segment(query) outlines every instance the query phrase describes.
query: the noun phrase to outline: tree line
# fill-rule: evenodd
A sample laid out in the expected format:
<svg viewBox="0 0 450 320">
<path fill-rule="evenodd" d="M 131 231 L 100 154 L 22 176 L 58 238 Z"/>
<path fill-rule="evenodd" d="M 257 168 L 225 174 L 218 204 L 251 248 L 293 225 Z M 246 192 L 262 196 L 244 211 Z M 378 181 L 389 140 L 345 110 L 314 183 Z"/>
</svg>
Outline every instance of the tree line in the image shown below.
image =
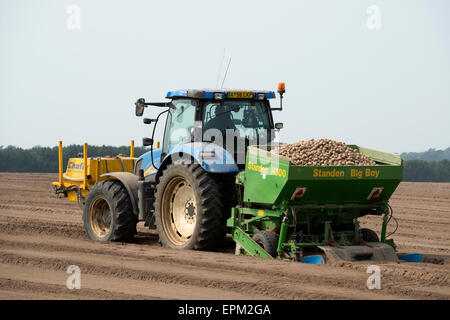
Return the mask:
<svg viewBox="0 0 450 320">
<path fill-rule="evenodd" d="M 412 152 L 402 153 L 401 155 L 404 160 L 416 160 L 433 161 L 450 160 L 450 146 L 449 148 L 442 150 L 437 150 L 433 148 L 431 148 L 428 150 L 424 152 Z"/>
<path fill-rule="evenodd" d="M 58 172 L 58 147 L 34 147 L 30 149 L 24 149 L 12 146 L 4 147 L 0 145 L 0 172 L 29 172 L 54 173 Z M 420 182 L 450 182 L 450 160 L 446 159 L 440 161 L 408 160 L 404 160 L 404 177 L 403 181 Z M 88 150 L 88 155 L 96 156 L 115 156 L 119 154 L 126 156 L 130 155 L 130 146 L 124 146 L 117 147 L 111 146 L 95 146 L 89 145 Z M 82 156 L 83 145 L 68 145 L 63 148 L 63 161 L 65 167 L 69 158 Z M 135 157 L 139 156 L 148 151 L 148 148 L 142 147 L 135 147 Z"/>
<path fill-rule="evenodd" d="M 403 181 L 420 182 L 450 182 L 450 160 L 445 159 L 440 161 L 409 160 L 404 161 L 404 176 Z"/>
<path fill-rule="evenodd" d="M 30 149 L 24 149 L 12 146 L 4 147 L 0 146 L 0 172 L 29 172 L 52 173 L 58 172 L 59 163 L 58 154 L 58 147 L 34 147 Z M 100 157 L 109 156 L 114 157 L 120 154 L 126 156 L 130 156 L 130 146 L 124 146 L 117 147 L 111 146 L 97 146 L 89 145 L 87 154 L 90 156 Z M 63 156 L 64 172 L 69 158 L 73 158 L 78 156 L 82 156 L 83 150 L 83 145 L 69 145 L 63 147 Z M 135 147 L 134 156 L 137 157 L 148 151 L 145 147 Z"/>
</svg>

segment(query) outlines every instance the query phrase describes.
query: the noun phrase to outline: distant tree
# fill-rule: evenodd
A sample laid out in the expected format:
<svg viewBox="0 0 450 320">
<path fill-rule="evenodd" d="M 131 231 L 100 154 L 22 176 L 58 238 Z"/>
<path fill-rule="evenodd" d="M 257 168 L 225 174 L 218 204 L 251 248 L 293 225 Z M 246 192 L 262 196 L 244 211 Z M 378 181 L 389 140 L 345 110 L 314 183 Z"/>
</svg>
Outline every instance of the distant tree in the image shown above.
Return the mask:
<svg viewBox="0 0 450 320">
<path fill-rule="evenodd" d="M 404 162 L 404 181 L 419 182 L 450 182 L 450 160 L 434 161 L 412 160 Z"/>
<path fill-rule="evenodd" d="M 428 150 L 424 152 L 416 152 L 402 153 L 401 155 L 404 160 L 416 160 L 433 161 L 450 160 L 450 147 L 444 150 L 438 150 L 431 148 Z"/>
<path fill-rule="evenodd" d="M 0 148 L 0 172 L 44 172 L 42 173 L 58 172 L 58 147 L 40 147 L 36 146 L 29 149 L 24 149 L 12 146 L 8 146 L 5 148 Z M 114 156 L 121 154 L 126 156 L 129 155 L 130 149 L 128 146 L 122 146 L 118 147 L 110 146 L 88 146 L 88 156 Z M 83 154 L 83 145 L 69 145 L 63 148 L 63 159 L 64 167 L 66 166 L 69 158 L 73 158 Z M 135 147 L 135 156 L 137 157 L 148 151 L 145 147 Z"/>
<path fill-rule="evenodd" d="M 30 149 L 24 149 L 9 145 L 6 147 L 0 146 L 0 172 L 44 172 L 49 173 L 54 172 L 58 172 L 58 147 L 42 147 L 36 146 Z M 445 159 L 440 161 L 410 160 L 404 161 L 404 181 L 431 182 L 450 182 L 450 160 Z M 88 146 L 88 156 L 115 156 L 119 154 L 128 155 L 130 151 L 128 146 L 123 146 L 117 147 L 104 145 L 102 146 Z M 63 148 L 63 157 L 64 169 L 67 165 L 68 159 L 83 155 L 83 145 L 68 145 Z M 139 156 L 148 151 L 145 147 L 135 147 L 135 156 Z M 434 154 L 434 149 L 428 150 Z"/>
</svg>

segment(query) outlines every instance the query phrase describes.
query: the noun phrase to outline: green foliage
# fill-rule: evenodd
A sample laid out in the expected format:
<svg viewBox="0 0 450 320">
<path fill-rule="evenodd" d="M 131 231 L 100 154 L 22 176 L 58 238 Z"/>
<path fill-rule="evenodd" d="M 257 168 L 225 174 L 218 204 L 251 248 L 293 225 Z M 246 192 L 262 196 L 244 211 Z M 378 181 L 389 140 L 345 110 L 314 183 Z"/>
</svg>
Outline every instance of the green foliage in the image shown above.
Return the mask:
<svg viewBox="0 0 450 320">
<path fill-rule="evenodd" d="M 58 147 L 44 147 L 36 146 L 30 149 L 24 149 L 11 146 L 0 146 L 0 172 L 31 172 L 54 173 L 58 172 Z M 404 181 L 431 182 L 450 182 L 450 160 L 433 161 L 415 160 L 406 160 L 404 163 Z M 130 149 L 128 146 L 115 147 L 102 145 L 104 146 L 88 146 L 88 156 L 115 156 L 119 154 L 129 155 Z M 70 145 L 63 148 L 64 162 L 64 172 L 68 159 L 73 157 L 82 156 L 83 145 Z M 139 156 L 148 151 L 145 147 L 135 147 L 135 156 Z"/>
<path fill-rule="evenodd" d="M 402 153 L 401 155 L 404 160 L 416 160 L 433 161 L 450 160 L 450 147 L 444 150 L 438 150 L 431 148 L 428 150 L 424 152 L 416 152 Z"/>
<path fill-rule="evenodd" d="M 11 146 L 4 147 L 0 146 L 0 172 L 31 172 L 54 173 L 58 172 L 58 147 L 44 147 L 36 146 L 30 149 L 24 149 Z M 92 146 L 88 145 L 88 156 L 114 156 L 121 154 L 128 156 L 130 152 L 130 146 L 124 146 L 117 147 L 109 146 Z M 70 145 L 63 148 L 63 154 L 64 172 L 69 158 L 77 157 L 78 155 L 82 156 L 83 149 L 83 145 Z M 148 151 L 145 147 L 135 147 L 135 156 L 137 157 Z"/>
<path fill-rule="evenodd" d="M 403 181 L 420 182 L 450 182 L 450 160 L 433 161 L 415 160 L 404 161 L 404 177 Z"/>
</svg>

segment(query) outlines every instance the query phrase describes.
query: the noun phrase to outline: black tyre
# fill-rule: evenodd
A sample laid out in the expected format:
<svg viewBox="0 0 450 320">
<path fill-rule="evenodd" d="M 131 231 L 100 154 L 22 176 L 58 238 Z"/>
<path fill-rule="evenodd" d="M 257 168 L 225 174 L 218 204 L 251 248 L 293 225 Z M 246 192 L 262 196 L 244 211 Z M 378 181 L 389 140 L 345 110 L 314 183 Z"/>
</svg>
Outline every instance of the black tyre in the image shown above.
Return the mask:
<svg viewBox="0 0 450 320">
<path fill-rule="evenodd" d="M 278 255 L 277 251 L 278 241 L 278 237 L 277 237 L 272 233 L 268 231 L 264 230 L 258 232 L 251 238 L 259 245 L 268 253 L 274 258 Z"/>
<path fill-rule="evenodd" d="M 161 244 L 166 247 L 180 249 L 194 249 L 199 250 L 214 249 L 222 239 L 224 227 L 222 223 L 223 206 L 219 189 L 215 181 L 198 164 L 172 164 L 165 169 L 156 187 L 155 198 L 155 222 Z"/>
<path fill-rule="evenodd" d="M 361 228 L 360 231 L 362 238 L 363 241 L 368 242 L 378 242 L 380 241 L 378 236 L 375 231 L 365 228 Z"/>
<path fill-rule="evenodd" d="M 86 202 L 84 207 L 83 218 L 85 233 L 89 239 L 101 241 L 119 241 L 126 242 L 131 241 L 136 233 L 136 225 L 138 221 L 137 216 L 133 214 L 130 200 L 127 191 L 120 181 L 116 180 L 105 180 L 95 184 L 86 197 Z"/>
</svg>

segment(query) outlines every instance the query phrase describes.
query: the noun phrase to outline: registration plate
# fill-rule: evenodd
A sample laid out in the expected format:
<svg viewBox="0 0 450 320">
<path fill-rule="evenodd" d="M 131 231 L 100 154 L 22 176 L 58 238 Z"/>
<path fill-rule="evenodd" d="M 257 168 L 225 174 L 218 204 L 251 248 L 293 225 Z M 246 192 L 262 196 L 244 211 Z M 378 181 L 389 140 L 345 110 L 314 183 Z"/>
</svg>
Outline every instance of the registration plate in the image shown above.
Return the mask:
<svg viewBox="0 0 450 320">
<path fill-rule="evenodd" d="M 241 91 L 230 91 L 228 97 L 231 98 L 240 98 L 244 99 L 245 98 L 253 98 L 253 92 Z"/>
</svg>

